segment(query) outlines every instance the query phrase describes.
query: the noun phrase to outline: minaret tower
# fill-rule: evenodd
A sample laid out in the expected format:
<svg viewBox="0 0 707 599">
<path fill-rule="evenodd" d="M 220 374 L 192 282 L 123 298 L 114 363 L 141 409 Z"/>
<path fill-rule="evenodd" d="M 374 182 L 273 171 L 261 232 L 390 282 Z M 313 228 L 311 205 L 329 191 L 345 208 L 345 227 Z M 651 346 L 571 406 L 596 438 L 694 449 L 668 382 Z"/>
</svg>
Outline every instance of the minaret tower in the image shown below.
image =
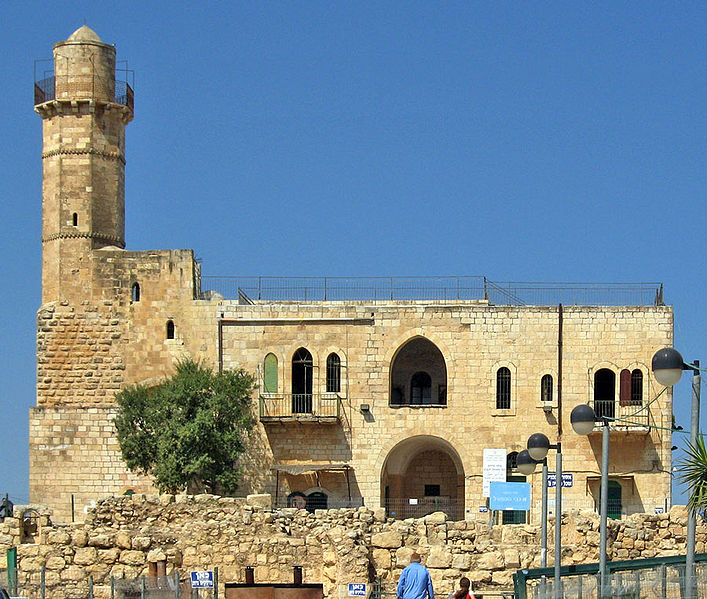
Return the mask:
<svg viewBox="0 0 707 599">
<path fill-rule="evenodd" d="M 94 288 L 91 252 L 109 245 L 124 248 L 124 208 L 125 126 L 133 119 L 133 92 L 126 82 L 115 82 L 115 47 L 102 42 L 96 33 L 84 24 L 67 39 L 54 45 L 54 76 L 35 83 L 35 110 L 43 120 L 43 195 L 42 242 L 43 246 L 42 303 L 58 300 L 78 301 L 90 298 Z"/>
</svg>

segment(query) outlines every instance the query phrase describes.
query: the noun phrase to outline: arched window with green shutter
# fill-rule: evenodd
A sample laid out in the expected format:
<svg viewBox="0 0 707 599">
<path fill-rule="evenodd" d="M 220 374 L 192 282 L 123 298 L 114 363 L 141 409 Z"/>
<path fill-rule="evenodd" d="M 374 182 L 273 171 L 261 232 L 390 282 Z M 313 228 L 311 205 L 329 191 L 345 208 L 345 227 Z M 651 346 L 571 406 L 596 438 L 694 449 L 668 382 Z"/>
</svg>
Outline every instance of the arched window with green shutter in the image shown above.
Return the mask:
<svg viewBox="0 0 707 599">
<path fill-rule="evenodd" d="M 278 389 L 278 362 L 277 358 L 274 354 L 270 353 L 266 355 L 264 362 L 264 379 L 263 381 L 265 393 L 277 393 Z"/>
</svg>

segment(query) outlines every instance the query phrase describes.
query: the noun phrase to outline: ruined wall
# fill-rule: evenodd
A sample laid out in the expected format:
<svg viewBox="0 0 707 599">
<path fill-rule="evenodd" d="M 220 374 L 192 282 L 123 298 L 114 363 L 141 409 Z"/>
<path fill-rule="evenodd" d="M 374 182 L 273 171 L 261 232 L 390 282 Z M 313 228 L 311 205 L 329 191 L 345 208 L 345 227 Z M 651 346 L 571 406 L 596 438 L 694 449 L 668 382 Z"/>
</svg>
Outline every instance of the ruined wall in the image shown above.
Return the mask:
<svg viewBox="0 0 707 599">
<path fill-rule="evenodd" d="M 318 511 L 315 515 L 298 509 L 269 510 L 270 497 L 222 498 L 209 495 L 187 496 L 150 496 L 136 495 L 102 500 L 81 525 L 52 525 L 46 511 L 39 510 L 39 529 L 30 543 L 21 543 L 21 516 L 27 506 L 15 506 L 15 516 L 0 523 L 0 552 L 10 546 L 18 546 L 20 590 L 34 599 L 38 597 L 39 572 L 44 565 L 49 597 L 60 599 L 87 587 L 89 577 L 93 577 L 95 596 L 100 599 L 110 596 L 110 576 L 130 578 L 149 574 L 149 562 L 167 561 L 167 574 L 177 569 L 184 578 L 190 570 L 219 568 L 221 582 L 245 582 L 245 566 L 255 566 L 255 582 L 292 582 L 292 565 L 303 565 L 305 582 L 324 583 L 325 597 L 346 597 L 348 582 L 370 582 L 379 576 L 388 590 L 393 586 L 413 551 L 421 553 L 439 594 L 451 591 L 461 574 L 474 580 L 482 591 L 511 588 L 514 570 L 540 566 L 540 534 L 538 526 L 524 525 L 487 526 L 475 521 L 448 522 L 443 513 L 435 513 L 421 520 L 387 521 L 381 508 Z M 635 514 L 622 521 L 609 520 L 609 559 L 627 559 L 674 555 L 685 552 L 686 510 L 680 505 L 664 515 Z M 575 512 L 563 515 L 563 564 L 598 561 L 599 518 L 591 512 Z M 700 521 L 697 534 L 697 552 L 704 552 L 707 527 Z M 550 541 L 549 565 L 554 558 Z M 551 518 L 549 538 L 553 538 Z"/>
</svg>

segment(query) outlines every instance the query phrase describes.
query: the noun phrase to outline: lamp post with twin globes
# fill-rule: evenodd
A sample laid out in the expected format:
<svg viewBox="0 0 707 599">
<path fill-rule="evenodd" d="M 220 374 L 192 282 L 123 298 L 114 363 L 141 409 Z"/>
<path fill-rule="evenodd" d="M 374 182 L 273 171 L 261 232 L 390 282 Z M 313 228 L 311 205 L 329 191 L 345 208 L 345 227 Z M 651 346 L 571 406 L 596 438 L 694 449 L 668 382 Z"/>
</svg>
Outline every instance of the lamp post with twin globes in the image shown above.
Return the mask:
<svg viewBox="0 0 707 599">
<path fill-rule="evenodd" d="M 607 582 L 606 575 L 606 561 L 608 498 L 609 445 L 609 420 L 604 417 L 598 418 L 593 408 L 585 403 L 572 409 L 570 420 L 574 431 L 581 435 L 589 435 L 594 429 L 596 421 L 601 419 L 602 425 L 601 481 L 600 486 L 600 536 L 599 559 L 599 597 L 603 597 Z"/>
<path fill-rule="evenodd" d="M 517 463 L 518 470 L 525 475 L 531 474 L 534 470 L 537 463 L 543 462 L 543 503 L 541 565 L 546 566 L 547 542 L 547 462 L 546 457 L 549 449 L 556 449 L 556 455 L 555 520 L 555 552 L 554 575 L 554 594 L 556 599 L 560 599 L 562 595 L 560 570 L 561 566 L 561 548 L 562 480 L 562 462 L 561 443 L 551 444 L 547 436 L 542 433 L 535 433 L 528 438 L 527 445 L 527 450 L 522 451 L 518 454 Z"/>
<path fill-rule="evenodd" d="M 652 360 L 652 370 L 657 382 L 667 387 L 674 386 L 679 381 L 684 370 L 689 370 L 693 373 L 692 388 L 691 423 L 690 432 L 690 446 L 695 446 L 699 432 L 701 379 L 700 370 L 700 363 L 697 359 L 692 363 L 685 363 L 680 353 L 673 348 L 663 348 L 656 352 Z M 691 599 L 695 594 L 694 575 L 696 528 L 696 514 L 694 506 L 688 510 L 688 516 L 686 542 L 685 594 L 687 599 Z M 695 491 L 694 486 L 690 491 L 693 498 Z"/>
</svg>

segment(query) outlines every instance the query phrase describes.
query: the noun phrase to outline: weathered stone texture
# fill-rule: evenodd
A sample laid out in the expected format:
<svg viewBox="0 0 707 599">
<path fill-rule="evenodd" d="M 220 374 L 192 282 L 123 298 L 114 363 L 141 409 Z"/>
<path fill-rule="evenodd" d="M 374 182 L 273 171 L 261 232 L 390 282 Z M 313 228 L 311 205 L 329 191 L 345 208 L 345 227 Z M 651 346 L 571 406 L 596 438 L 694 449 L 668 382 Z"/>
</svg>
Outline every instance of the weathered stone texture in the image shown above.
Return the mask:
<svg viewBox="0 0 707 599">
<path fill-rule="evenodd" d="M 291 582 L 293 565 L 303 565 L 305 582 L 324 583 L 325 597 L 346 597 L 349 582 L 371 582 L 380 576 L 386 589 L 390 591 L 415 550 L 430 570 L 437 593 L 446 594 L 463 574 L 475 581 L 481 590 L 510 589 L 513 570 L 540 566 L 540 530 L 536 525 L 510 525 L 489 530 L 485 523 L 469 521 L 441 522 L 433 526 L 445 530 L 443 544 L 431 543 L 429 520 L 376 521 L 368 508 L 321 511 L 315 515 L 302 510 L 269 510 L 238 500 L 208 496 L 177 496 L 177 502 L 156 496 L 136 495 L 132 497 L 107 498 L 90 510 L 83 524 L 55 525 L 46 517 L 40 527 L 38 544 L 20 543 L 20 518 L 7 518 L 0 526 L 0 552 L 1 556 L 7 546 L 18 546 L 20 588 L 33 599 L 39 598 L 39 570 L 45 566 L 48 596 L 62 599 L 93 577 L 96 597 L 108 599 L 111 576 L 132 578 L 149 574 L 150 564 L 165 560 L 167 574 L 178 570 L 184 579 L 190 570 L 219 567 L 220 582 L 244 582 L 246 566 L 255 566 L 256 582 Z M 677 509 L 668 514 L 654 515 L 637 514 L 612 524 L 608 544 L 609 559 L 633 559 L 677 554 L 685 551 L 684 519 Z M 563 564 L 598 561 L 598 518 L 593 512 L 572 512 L 563 516 Z M 698 537 L 703 544 L 707 531 L 706 524 L 699 522 Z M 28 506 L 16 506 L 18 517 Z M 550 542 L 549 564 L 555 559 Z M 554 522 L 551 518 L 549 534 L 552 539 Z M 659 535 L 660 531 L 672 531 L 677 534 Z M 644 537 L 639 546 L 636 536 Z"/>
</svg>

